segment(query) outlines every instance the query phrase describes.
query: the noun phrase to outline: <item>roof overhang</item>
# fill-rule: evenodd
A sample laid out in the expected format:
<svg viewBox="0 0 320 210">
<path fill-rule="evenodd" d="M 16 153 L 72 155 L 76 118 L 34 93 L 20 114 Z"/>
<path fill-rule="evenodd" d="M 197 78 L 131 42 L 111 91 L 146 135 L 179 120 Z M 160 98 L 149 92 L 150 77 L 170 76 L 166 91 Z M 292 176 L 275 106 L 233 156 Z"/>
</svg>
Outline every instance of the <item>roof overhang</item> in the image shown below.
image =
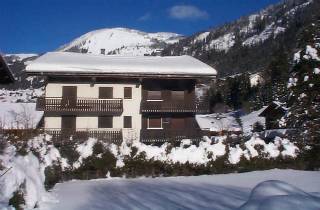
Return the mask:
<svg viewBox="0 0 320 210">
<path fill-rule="evenodd" d="M 172 79 L 215 79 L 217 75 L 207 74 L 163 74 L 151 73 L 153 74 L 147 73 L 104 73 L 96 72 L 98 73 L 90 72 L 75 72 L 77 71 L 69 72 L 56 71 L 58 72 L 51 71 L 49 72 L 34 71 L 30 71 L 30 70 L 26 73 L 31 76 L 46 76 L 67 77 L 100 77 L 121 78 L 156 78 L 161 79 L 159 78 Z"/>
<path fill-rule="evenodd" d="M 3 84 L 13 83 L 15 79 L 14 78 L 13 74 L 7 64 L 2 56 L 0 54 L 0 83 Z"/>
</svg>

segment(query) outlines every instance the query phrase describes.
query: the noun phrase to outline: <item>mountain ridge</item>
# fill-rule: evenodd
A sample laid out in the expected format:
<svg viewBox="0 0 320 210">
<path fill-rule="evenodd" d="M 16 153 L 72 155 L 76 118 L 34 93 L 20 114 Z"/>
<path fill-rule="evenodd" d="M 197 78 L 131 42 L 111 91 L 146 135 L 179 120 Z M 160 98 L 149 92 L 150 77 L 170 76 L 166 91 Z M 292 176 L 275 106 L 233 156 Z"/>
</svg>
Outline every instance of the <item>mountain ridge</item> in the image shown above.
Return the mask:
<svg viewBox="0 0 320 210">
<path fill-rule="evenodd" d="M 79 37 L 64 45 L 57 49 L 57 51 L 63 51 L 76 52 L 96 54 L 104 54 L 108 55 L 112 54 L 129 55 L 148 55 L 156 53 L 164 48 L 165 45 L 174 43 L 181 39 L 182 35 L 170 32 L 163 32 L 149 33 L 133 29 L 117 27 L 118 28 L 105 28 L 91 31 Z"/>
</svg>

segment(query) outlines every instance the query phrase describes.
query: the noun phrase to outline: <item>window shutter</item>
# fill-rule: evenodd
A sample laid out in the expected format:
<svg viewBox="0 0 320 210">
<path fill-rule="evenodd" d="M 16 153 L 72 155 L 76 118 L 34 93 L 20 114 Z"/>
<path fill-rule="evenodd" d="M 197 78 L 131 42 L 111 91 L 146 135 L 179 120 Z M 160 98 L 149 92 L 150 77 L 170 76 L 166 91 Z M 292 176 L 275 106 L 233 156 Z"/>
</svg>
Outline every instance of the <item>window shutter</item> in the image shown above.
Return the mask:
<svg viewBox="0 0 320 210">
<path fill-rule="evenodd" d="M 132 116 L 124 116 L 124 128 L 132 128 Z"/>
<path fill-rule="evenodd" d="M 113 128 L 113 117 L 111 116 L 99 116 L 98 119 L 98 128 Z"/>
<path fill-rule="evenodd" d="M 151 117 L 147 120 L 149 121 L 148 124 L 148 128 L 162 128 L 162 119 L 159 117 Z"/>
<path fill-rule="evenodd" d="M 124 99 L 132 99 L 132 87 L 124 87 Z"/>
<path fill-rule="evenodd" d="M 161 91 L 148 91 L 147 95 L 147 99 L 150 100 L 161 100 L 162 98 L 162 96 Z"/>
<path fill-rule="evenodd" d="M 112 99 L 113 97 L 113 87 L 100 87 L 99 90 L 99 98 L 102 99 Z"/>
</svg>

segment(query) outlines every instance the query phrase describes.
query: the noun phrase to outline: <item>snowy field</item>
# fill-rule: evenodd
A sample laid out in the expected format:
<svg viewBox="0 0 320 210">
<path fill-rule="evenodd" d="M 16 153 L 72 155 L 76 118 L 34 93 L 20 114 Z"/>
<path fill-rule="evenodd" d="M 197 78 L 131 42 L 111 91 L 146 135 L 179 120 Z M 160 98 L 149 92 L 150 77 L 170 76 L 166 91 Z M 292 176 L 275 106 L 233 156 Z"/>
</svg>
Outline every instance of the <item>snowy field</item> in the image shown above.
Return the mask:
<svg viewBox="0 0 320 210">
<path fill-rule="evenodd" d="M 290 209 L 320 209 L 320 172 L 313 172 L 289 170 L 275 170 L 253 172 L 238 174 L 215 175 L 192 177 L 150 178 L 128 179 L 120 179 L 115 178 L 84 181 L 72 181 L 56 185 L 50 194 L 48 201 L 41 204 L 41 209 L 54 210 L 68 209 L 69 210 L 91 210 L 106 209 L 115 210 L 134 209 L 141 210 L 150 209 L 155 210 L 159 209 L 163 210 L 190 209 L 209 209 L 213 210 L 246 209 L 279 209 L 283 210 Z M 267 180 L 280 180 L 278 181 L 263 182 Z M 255 186 L 263 181 L 257 188 Z"/>
</svg>

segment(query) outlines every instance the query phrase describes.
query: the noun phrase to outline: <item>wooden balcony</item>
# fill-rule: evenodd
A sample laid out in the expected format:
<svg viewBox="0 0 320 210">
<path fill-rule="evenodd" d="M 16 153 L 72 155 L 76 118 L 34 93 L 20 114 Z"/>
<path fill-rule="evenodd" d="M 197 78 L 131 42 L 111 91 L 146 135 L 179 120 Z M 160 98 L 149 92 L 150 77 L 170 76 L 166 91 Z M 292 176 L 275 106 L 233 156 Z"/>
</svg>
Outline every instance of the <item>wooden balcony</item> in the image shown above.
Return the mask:
<svg viewBox="0 0 320 210">
<path fill-rule="evenodd" d="M 52 136 L 52 140 L 55 145 L 60 145 L 71 144 L 75 142 L 80 142 L 85 141 L 89 138 L 94 138 L 98 140 L 103 142 L 110 143 L 121 144 L 123 139 L 122 136 L 122 130 L 120 129 L 79 129 L 75 130 L 57 129 L 45 129 L 44 132 Z"/>
<path fill-rule="evenodd" d="M 195 113 L 202 114 L 209 113 L 209 103 L 204 102 L 200 102 L 180 101 L 142 101 L 141 104 L 141 112 L 144 113 Z"/>
<path fill-rule="evenodd" d="M 67 98 L 45 97 L 40 97 L 37 101 L 36 109 L 39 111 L 54 112 L 63 112 L 67 113 L 86 112 L 98 113 L 113 114 L 121 114 L 123 111 L 123 103 L 122 99 L 104 99 L 82 98 Z"/>
<path fill-rule="evenodd" d="M 151 143 L 160 142 L 158 143 L 165 142 L 178 142 L 184 139 L 189 139 L 193 141 L 201 141 L 202 139 L 206 134 L 205 132 L 199 129 L 191 128 L 189 129 L 180 130 L 170 129 L 142 129 L 140 132 L 140 141 L 144 143 Z"/>
</svg>

